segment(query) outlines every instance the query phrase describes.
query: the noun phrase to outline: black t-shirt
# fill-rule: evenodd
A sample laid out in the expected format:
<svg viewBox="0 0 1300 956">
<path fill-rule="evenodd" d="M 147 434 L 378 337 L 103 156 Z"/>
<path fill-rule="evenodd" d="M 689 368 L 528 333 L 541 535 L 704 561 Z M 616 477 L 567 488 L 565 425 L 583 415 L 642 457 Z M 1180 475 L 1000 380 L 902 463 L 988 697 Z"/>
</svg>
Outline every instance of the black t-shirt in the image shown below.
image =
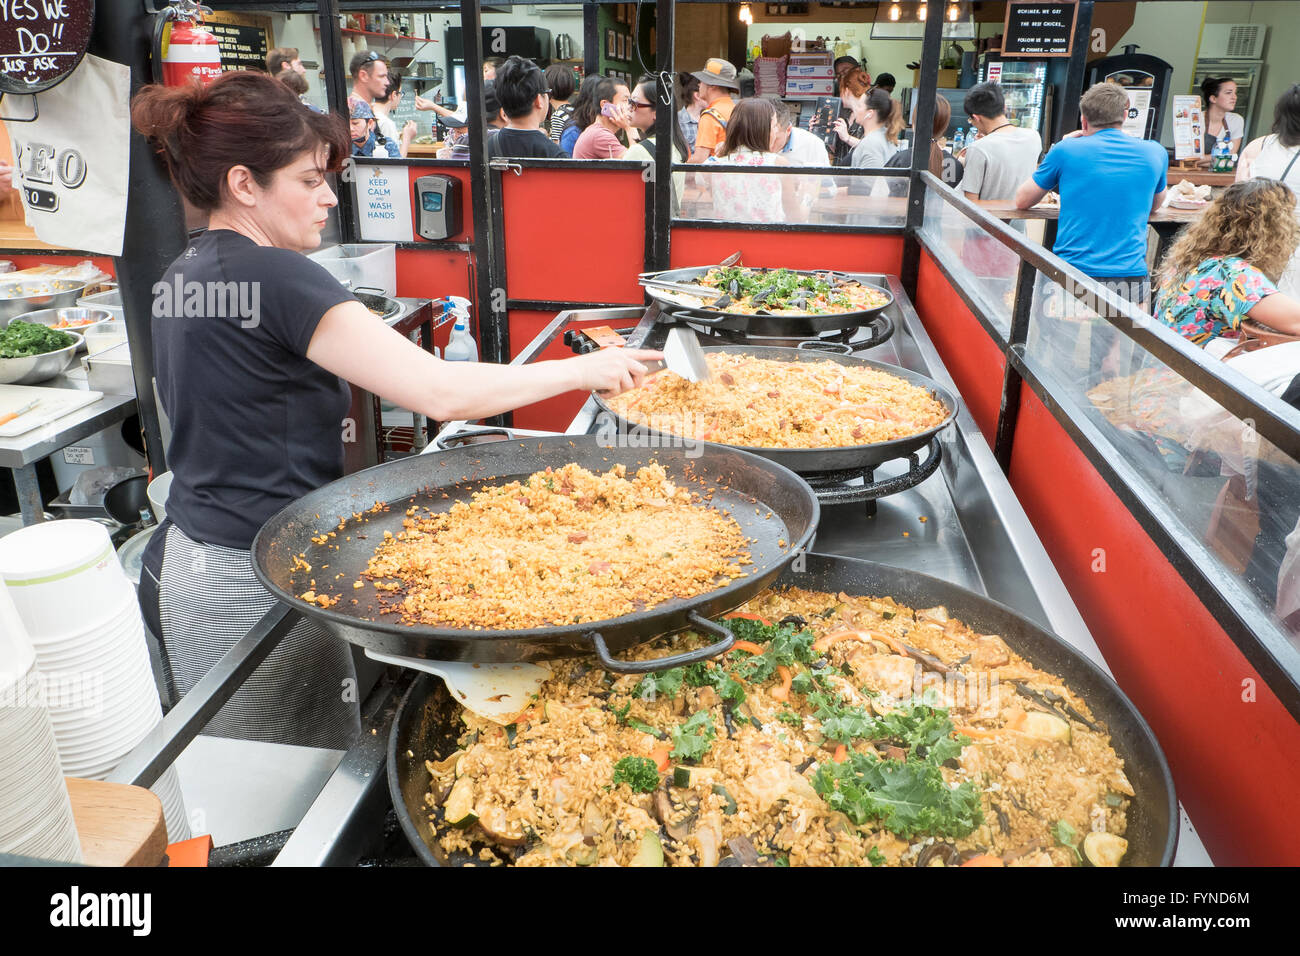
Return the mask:
<svg viewBox="0 0 1300 956">
<path fill-rule="evenodd" d="M 247 550 L 261 525 L 278 510 L 310 491 L 341 476 L 343 465 L 343 420 L 350 406 L 350 389 L 344 381 L 306 359 L 306 351 L 320 319 L 332 307 L 355 297 L 322 267 L 297 252 L 260 245 L 229 229 L 203 233 L 169 268 L 155 289 L 152 326 L 157 388 L 173 432 L 167 458 L 175 475 L 167 504 L 168 517 L 194 540 Z"/>
<path fill-rule="evenodd" d="M 488 140 L 486 154 L 489 159 L 497 157 L 536 158 L 569 158 L 565 152 L 541 130 L 521 130 L 504 127 Z"/>
<path fill-rule="evenodd" d="M 949 187 L 956 188 L 964 176 L 964 166 L 947 148 L 942 153 L 942 171 L 941 180 Z M 912 162 L 912 149 L 908 147 L 897 151 L 885 164 L 885 168 L 895 168 L 910 169 Z M 906 183 L 896 181 L 892 179 L 888 180 L 891 197 L 906 195 L 908 187 Z"/>
</svg>

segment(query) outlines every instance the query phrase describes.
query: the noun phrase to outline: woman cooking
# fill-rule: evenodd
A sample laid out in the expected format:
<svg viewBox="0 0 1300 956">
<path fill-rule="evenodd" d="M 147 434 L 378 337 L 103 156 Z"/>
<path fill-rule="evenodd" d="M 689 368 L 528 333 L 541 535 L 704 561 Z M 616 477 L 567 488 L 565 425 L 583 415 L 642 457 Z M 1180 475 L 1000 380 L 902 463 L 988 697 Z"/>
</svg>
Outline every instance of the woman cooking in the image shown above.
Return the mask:
<svg viewBox="0 0 1300 956">
<path fill-rule="evenodd" d="M 342 474 L 343 446 L 355 430 L 344 419 L 350 404 L 349 382 L 437 421 L 483 418 L 571 390 L 623 391 L 640 383 L 650 351 L 614 350 L 520 367 L 441 361 L 390 329 L 303 252 L 316 248 L 336 200 L 326 173 L 340 171 L 351 147 L 345 120 L 308 111 L 284 85 L 260 73 L 225 73 L 207 87 L 144 87 L 132 102 L 132 124 L 158 147 L 182 196 L 209 216 L 208 227 L 171 266 L 158 287 L 208 290 L 177 315 L 170 293 L 154 302 L 152 332 L 158 391 L 174 434 L 167 454 L 174 474 L 165 521 L 149 544 L 139 597 L 147 620 L 167 649 L 177 692 L 186 693 L 276 602 L 253 575 L 248 548 L 262 523 L 285 505 Z M 360 730 L 350 649 L 308 621 L 300 621 L 211 722 L 206 734 L 342 749 Z M 212 307 L 218 297 L 241 308 Z"/>
</svg>

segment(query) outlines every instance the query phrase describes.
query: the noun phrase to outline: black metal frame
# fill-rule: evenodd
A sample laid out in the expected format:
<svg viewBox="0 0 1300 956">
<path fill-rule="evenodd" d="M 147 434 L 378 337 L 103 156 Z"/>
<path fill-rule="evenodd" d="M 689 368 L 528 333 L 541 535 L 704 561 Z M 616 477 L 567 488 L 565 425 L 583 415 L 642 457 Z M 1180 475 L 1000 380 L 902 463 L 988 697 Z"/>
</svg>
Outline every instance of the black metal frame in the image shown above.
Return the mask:
<svg viewBox="0 0 1300 956">
<path fill-rule="evenodd" d="M 1300 721 L 1300 649 L 1254 593 L 1229 574 L 1215 573 L 1220 564 L 1209 548 L 1185 527 L 1180 518 L 1073 402 L 1059 391 L 1025 354 L 1035 283 L 1039 273 L 1079 299 L 1103 304 L 1101 318 L 1239 419 L 1253 419 L 1257 434 L 1300 462 L 1300 412 L 1252 383 L 1166 327 L 1009 227 L 926 172 L 920 173 L 928 188 L 1018 255 L 1020 260 L 1010 333 L 1001 337 L 980 298 L 964 293 L 961 298 L 1005 354 L 1006 368 L 994 453 L 1005 470 L 1011 458 L 1022 385 L 1028 385 L 1095 468 L 1291 714 Z M 917 237 L 958 293 L 964 291 L 955 276 L 946 248 L 920 232 Z"/>
<path fill-rule="evenodd" d="M 1076 0 L 1076 22 L 1073 45 L 1067 64 L 1066 78 L 1062 88 L 1063 95 L 1055 117 L 1052 141 L 1057 143 L 1067 133 L 1078 128 L 1078 102 L 1082 92 L 1086 73 L 1094 0 Z"/>
<path fill-rule="evenodd" d="M 920 258 L 918 235 L 924 216 L 925 194 L 926 183 L 919 174 L 928 168 L 931 135 L 923 131 L 932 129 L 941 49 L 943 18 L 935 14 L 927 19 L 923 37 L 920 79 L 913 137 L 912 161 L 910 170 L 907 213 L 900 279 L 909 297 L 915 301 Z"/>
</svg>

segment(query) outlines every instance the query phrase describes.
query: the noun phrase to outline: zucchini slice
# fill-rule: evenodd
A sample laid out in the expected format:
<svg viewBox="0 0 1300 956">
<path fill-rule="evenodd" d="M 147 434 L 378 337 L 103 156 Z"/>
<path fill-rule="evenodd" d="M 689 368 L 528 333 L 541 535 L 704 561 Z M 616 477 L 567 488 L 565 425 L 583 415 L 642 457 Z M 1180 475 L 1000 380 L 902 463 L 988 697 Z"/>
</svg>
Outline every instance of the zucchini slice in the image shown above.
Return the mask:
<svg viewBox="0 0 1300 956">
<path fill-rule="evenodd" d="M 598 848 L 594 845 L 590 846 L 583 843 L 570 848 L 565 852 L 566 860 L 572 865 L 585 867 L 594 865 L 598 862 L 599 856 Z"/>
<path fill-rule="evenodd" d="M 463 776 L 456 780 L 444 804 L 444 816 L 449 825 L 459 829 L 469 828 L 479 820 L 474 810 L 474 786 L 472 778 Z"/>
<path fill-rule="evenodd" d="M 735 799 L 723 785 L 719 784 L 714 784 L 711 789 L 713 793 L 723 798 L 724 802 L 724 806 L 723 811 L 725 815 L 731 815 L 737 812 L 737 803 Z"/>
<path fill-rule="evenodd" d="M 1068 722 L 1058 716 L 1041 711 L 1028 711 L 1022 727 L 1022 732 L 1029 736 L 1046 740 L 1062 742 L 1068 745 L 1071 741 L 1071 728 Z"/>
<path fill-rule="evenodd" d="M 637 853 L 630 865 L 634 867 L 662 867 L 664 863 L 662 844 L 657 832 L 647 828 L 643 833 L 640 845 Z"/>
<path fill-rule="evenodd" d="M 718 770 L 711 768 L 678 766 L 674 768 L 672 780 L 675 787 L 684 789 L 709 785 L 718 777 Z"/>
<path fill-rule="evenodd" d="M 1128 844 L 1125 838 L 1106 832 L 1089 832 L 1082 841 L 1082 855 L 1086 865 L 1097 867 L 1118 867 L 1127 850 Z"/>
</svg>

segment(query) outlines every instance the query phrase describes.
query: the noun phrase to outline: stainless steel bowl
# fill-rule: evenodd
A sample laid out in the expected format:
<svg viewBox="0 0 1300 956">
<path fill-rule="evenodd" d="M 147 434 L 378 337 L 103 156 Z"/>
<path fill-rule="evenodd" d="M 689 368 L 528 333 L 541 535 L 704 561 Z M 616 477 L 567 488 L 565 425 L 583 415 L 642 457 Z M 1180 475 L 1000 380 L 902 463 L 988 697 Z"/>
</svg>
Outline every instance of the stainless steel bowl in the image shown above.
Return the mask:
<svg viewBox="0 0 1300 956">
<path fill-rule="evenodd" d="M 13 318 L 33 311 L 76 306 L 77 300 L 84 292 L 86 283 L 40 278 L 18 278 L 0 282 L 0 328 L 6 327 Z"/>
<path fill-rule="evenodd" d="M 81 323 L 71 328 L 60 328 L 59 331 L 75 332 L 84 336 L 88 330 L 102 326 L 113 320 L 113 312 L 100 308 L 70 307 L 69 308 L 47 309 L 16 316 L 10 321 L 23 321 L 53 327 L 61 321 Z"/>
<path fill-rule="evenodd" d="M 58 350 L 34 356 L 14 358 L 0 358 L 0 384 L 30 385 L 45 381 L 63 372 L 72 362 L 76 352 L 83 344 L 83 337 L 75 332 L 65 332 L 75 340 L 73 344 Z"/>
</svg>

